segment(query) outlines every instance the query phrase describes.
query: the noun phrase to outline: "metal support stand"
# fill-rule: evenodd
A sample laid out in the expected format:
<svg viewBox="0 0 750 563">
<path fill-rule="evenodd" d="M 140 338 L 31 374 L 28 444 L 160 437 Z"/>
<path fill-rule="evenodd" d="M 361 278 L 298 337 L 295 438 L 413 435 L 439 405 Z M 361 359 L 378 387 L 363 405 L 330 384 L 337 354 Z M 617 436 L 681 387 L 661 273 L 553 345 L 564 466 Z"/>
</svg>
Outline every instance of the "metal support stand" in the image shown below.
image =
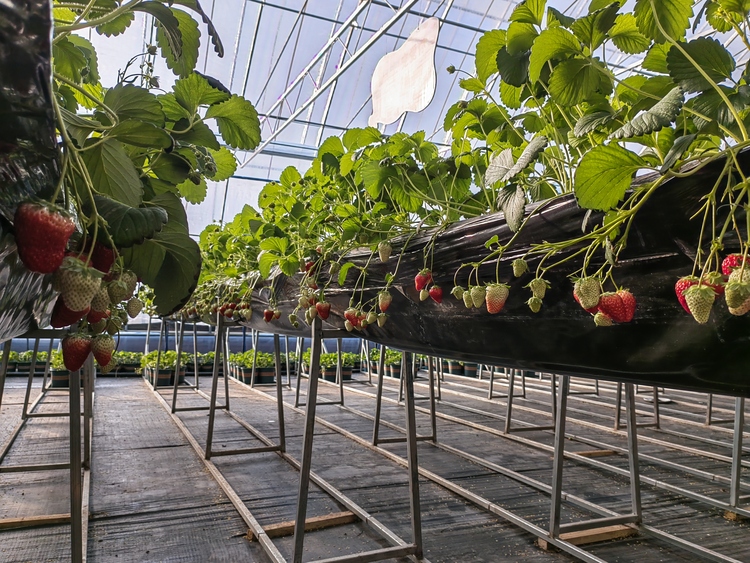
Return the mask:
<svg viewBox="0 0 750 563">
<path fill-rule="evenodd" d="M 431 435 L 415 436 L 415 440 L 437 442 L 436 404 L 435 385 L 436 380 L 432 357 L 428 357 L 428 379 L 429 395 L 425 397 L 413 397 L 413 388 L 416 371 L 413 361 L 413 354 L 403 352 L 402 357 L 402 366 L 400 384 L 400 392 L 398 402 L 402 401 L 401 391 L 404 391 L 404 401 L 408 400 L 407 383 L 411 380 L 412 392 L 412 401 L 423 400 L 429 400 L 430 408 Z M 381 420 L 383 383 L 383 376 L 379 376 L 377 389 L 375 413 L 373 420 L 373 435 L 372 444 L 376 446 L 386 443 L 400 443 L 407 442 L 409 438 L 408 431 L 404 431 L 394 425 L 385 423 Z M 381 424 L 405 433 L 406 437 L 380 438 L 379 433 Z M 379 362 L 379 374 L 383 371 L 386 348 L 382 347 Z"/>
<path fill-rule="evenodd" d="M 738 396 L 735 400 L 735 410 L 733 444 L 731 474 L 730 497 L 729 503 L 730 509 L 724 512 L 724 517 L 730 520 L 738 520 L 744 518 L 732 509 L 739 508 L 741 497 L 741 479 L 742 465 L 743 437 L 745 417 L 745 399 Z"/>
<path fill-rule="evenodd" d="M 505 374 L 509 379 L 509 389 L 508 394 L 504 394 L 496 395 L 494 391 L 494 383 L 496 370 L 496 366 L 489 366 L 490 376 L 489 382 L 488 399 L 499 398 L 509 398 L 509 403 L 513 401 L 511 395 L 514 395 L 514 386 L 516 373 L 520 371 L 522 386 L 522 393 L 519 397 L 526 398 L 526 371 L 507 368 L 503 368 Z"/>
<path fill-rule="evenodd" d="M 706 418 L 705 423 L 708 427 L 713 424 L 722 424 L 727 423 L 734 422 L 734 419 L 719 419 L 717 420 L 713 419 L 713 394 L 709 393 L 707 398 L 706 413 Z"/>
<path fill-rule="evenodd" d="M 337 340 L 337 344 L 339 351 L 339 358 L 337 370 L 337 382 L 339 386 L 340 396 L 338 400 L 333 401 L 317 402 L 317 406 L 343 405 L 344 401 L 343 378 L 340 376 L 341 372 L 341 365 L 339 335 L 342 332 L 337 330 L 335 331 L 326 331 L 326 337 L 336 336 Z M 297 340 L 302 342 L 299 354 L 300 363 L 300 367 L 297 371 L 297 376 L 294 407 L 297 408 L 306 406 L 306 403 L 300 403 L 301 389 L 301 380 L 304 378 L 310 380 L 312 376 L 312 370 L 310 365 L 308 368 L 309 374 L 303 374 L 301 367 L 302 346 L 304 345 L 304 337 Z M 320 349 L 325 353 L 326 347 L 321 335 Z M 311 384 L 310 382 L 308 385 L 308 395 Z M 311 349 L 311 362 L 312 360 L 312 347 Z"/>
<path fill-rule="evenodd" d="M 290 342 L 289 340 L 289 336 L 285 336 L 285 359 L 287 379 L 286 386 L 291 389 L 291 375 L 289 357 L 289 347 Z"/>
<path fill-rule="evenodd" d="M 660 402 L 658 396 L 658 389 L 655 385 L 652 392 L 653 394 L 653 417 L 654 421 L 650 423 L 643 423 L 636 425 L 641 428 L 652 427 L 659 429 L 660 427 L 660 410 L 659 406 Z M 614 430 L 621 430 L 622 390 L 623 383 L 619 382 L 617 383 Z"/>
<path fill-rule="evenodd" d="M 358 554 L 319 561 L 350 563 L 394 559 L 409 555 L 422 558 L 421 512 L 419 494 L 415 412 L 414 405 L 413 377 L 410 369 L 406 369 L 406 412 L 407 444 L 412 532 L 414 540 L 412 544 L 399 543 L 393 547 L 383 548 Z M 311 469 L 311 461 L 316 417 L 319 365 L 323 333 L 320 320 L 317 316 L 313 321 L 311 329 L 312 335 L 311 356 L 309 370 L 309 385 L 305 415 L 305 424 L 300 472 L 299 491 L 294 531 L 294 547 L 292 563 L 301 563 L 303 555 L 305 526 Z"/>
<path fill-rule="evenodd" d="M 234 415 L 229 408 L 228 369 L 226 363 L 228 355 L 228 348 L 227 341 L 223 336 L 226 330 L 223 315 L 217 314 L 215 359 L 212 380 L 211 393 L 208 406 L 209 414 L 205 453 L 205 459 L 209 461 L 212 457 L 275 451 L 284 452 L 286 447 L 285 438 L 285 426 L 283 408 L 279 336 L 274 336 L 277 400 L 280 406 L 278 410 L 280 439 L 278 444 L 268 444 L 259 447 L 232 449 L 224 449 L 217 451 L 212 451 L 215 420 L 215 416 L 217 408 L 226 410 L 227 414 L 244 427 L 252 435 L 261 441 L 266 442 L 257 430 Z M 225 402 L 224 406 L 217 407 L 218 377 L 219 361 L 224 362 Z M 202 407 L 196 407 L 190 410 L 204 409 Z"/>
<path fill-rule="evenodd" d="M 522 370 L 509 369 L 509 388 L 507 396 L 507 404 L 504 431 L 507 434 L 514 431 L 527 431 L 550 430 L 554 429 L 555 425 L 532 426 L 512 427 L 512 420 L 513 398 L 515 397 L 514 388 L 516 372 L 521 372 L 523 391 L 522 398 L 526 398 L 525 385 L 525 380 L 526 372 Z M 554 375 L 551 379 L 552 397 L 552 402 L 553 420 L 555 416 L 555 403 L 556 379 Z M 490 384 L 492 388 L 492 378 Z"/>
<path fill-rule="evenodd" d="M 549 532 L 550 539 L 564 539 L 562 534 L 587 530 L 587 531 L 608 526 L 630 524 L 641 524 L 642 516 L 640 497 L 640 481 L 637 446 L 637 430 L 635 422 L 635 406 L 633 384 L 627 384 L 626 393 L 628 428 L 628 437 L 632 511 L 630 514 L 605 517 L 567 524 L 561 524 L 562 477 L 563 473 L 566 417 L 567 413 L 567 401 L 570 382 L 569 376 L 562 376 L 556 416 L 556 424 L 554 442 L 554 457 Z"/>
<path fill-rule="evenodd" d="M 159 338 L 158 343 L 157 354 L 157 358 L 155 370 L 153 377 L 152 388 L 153 390 L 157 390 L 159 387 L 158 382 L 161 363 L 162 349 L 162 345 L 165 338 L 165 334 L 167 331 L 167 324 L 166 319 L 162 317 L 160 320 Z"/>
</svg>

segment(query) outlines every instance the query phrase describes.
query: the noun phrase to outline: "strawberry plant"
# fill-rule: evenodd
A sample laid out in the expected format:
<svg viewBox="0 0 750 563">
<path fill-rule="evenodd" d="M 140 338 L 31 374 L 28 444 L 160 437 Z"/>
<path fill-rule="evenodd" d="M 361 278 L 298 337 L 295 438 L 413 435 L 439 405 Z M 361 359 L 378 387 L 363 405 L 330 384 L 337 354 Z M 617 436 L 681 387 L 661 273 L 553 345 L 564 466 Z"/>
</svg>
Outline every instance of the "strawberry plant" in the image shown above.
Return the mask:
<svg viewBox="0 0 750 563">
<path fill-rule="evenodd" d="M 139 280 L 154 290 L 150 303 L 157 314 L 166 315 L 182 308 L 195 289 L 202 266 L 199 245 L 190 238 L 183 202 L 197 204 L 206 197 L 207 181 L 223 181 L 233 174 L 237 165 L 231 149 L 253 150 L 261 140 L 257 115 L 250 102 L 229 92 L 219 81 L 194 71 L 203 32 L 197 20 L 202 20 L 217 55 L 223 57 L 223 46 L 208 16 L 196 0 L 107 2 L 53 1 L 52 70 L 52 103 L 60 141 L 57 147 L 61 175 L 45 201 L 18 204 L 14 222 L 16 240 L 21 259 L 33 272 L 55 273 L 55 282 L 62 294 L 53 314 L 53 326 L 66 326 L 86 316 L 97 296 L 94 324 L 105 320 L 105 310 L 114 309 L 104 328 L 112 333 L 127 319 L 122 301 L 128 301 L 127 312 L 134 317 L 142 306 L 133 295 Z M 90 31 L 105 37 L 121 35 L 132 23 L 137 12 L 150 15 L 156 28 L 155 43 L 143 53 L 137 53 L 119 73 L 116 84 L 101 84 L 97 51 L 83 33 Z M 161 89 L 159 78 L 153 74 L 154 58 L 160 55 L 177 78 L 170 90 Z M 110 302 L 104 305 L 99 286 L 106 287 Z"/>
</svg>

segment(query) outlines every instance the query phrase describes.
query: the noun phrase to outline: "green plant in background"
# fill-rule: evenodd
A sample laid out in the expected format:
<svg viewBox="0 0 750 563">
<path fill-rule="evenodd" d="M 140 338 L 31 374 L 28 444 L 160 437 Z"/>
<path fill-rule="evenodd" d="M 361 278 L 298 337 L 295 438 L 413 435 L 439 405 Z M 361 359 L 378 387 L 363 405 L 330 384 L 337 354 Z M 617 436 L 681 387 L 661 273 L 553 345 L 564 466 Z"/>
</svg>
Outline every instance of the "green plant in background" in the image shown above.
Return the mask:
<svg viewBox="0 0 750 563">
<path fill-rule="evenodd" d="M 125 365 L 141 365 L 141 359 L 143 356 L 143 354 L 138 352 L 132 352 L 118 351 L 113 353 L 113 357 L 117 360 L 118 364 Z"/>
<path fill-rule="evenodd" d="M 63 357 L 62 352 L 57 350 L 53 350 L 50 361 L 50 369 L 56 371 L 67 371 L 67 368 L 65 366 Z"/>
<path fill-rule="evenodd" d="M 342 352 L 342 365 L 348 367 L 354 367 L 360 360 L 359 354 L 348 352 Z"/>
<path fill-rule="evenodd" d="M 230 148 L 248 150 L 255 148 L 261 139 L 257 113 L 248 100 L 232 94 L 214 78 L 194 72 L 202 36 L 196 16 L 204 22 L 216 54 L 223 56 L 223 47 L 208 16 L 195 0 L 158 1 L 154 0 L 131 0 L 125 3 L 94 0 L 53 1 L 53 104 L 61 138 L 60 157 L 62 172 L 59 184 L 50 192 L 48 200 L 74 216 L 81 231 L 71 239 L 73 248 L 90 257 L 104 247 L 115 250 L 114 273 L 132 271 L 153 290 L 153 309 L 159 315 L 167 315 L 181 308 L 194 290 L 202 267 L 199 247 L 190 238 L 182 200 L 197 204 L 205 198 L 208 181 L 222 181 L 233 175 L 237 164 Z M 137 12 L 154 16 L 156 44 L 139 54 L 135 54 L 111 86 L 100 83 L 98 55 L 91 41 L 76 33 L 90 31 L 106 37 L 121 35 L 132 23 Z M 178 78 L 170 91 L 162 90 L 152 68 L 158 53 Z M 222 143 L 213 131 L 218 128 Z"/>
<path fill-rule="evenodd" d="M 507 28 L 489 31 L 478 41 L 473 69 L 462 70 L 461 85 L 470 96 L 449 108 L 443 125 L 451 138 L 451 153 L 443 156 L 422 132 L 385 137 L 373 128 L 353 129 L 324 141 L 308 171 L 289 168 L 260 192 L 257 210 L 247 206 L 229 225 L 208 227 L 201 237 L 201 250 L 217 271 L 194 306 L 205 311 L 216 301 L 217 287 L 228 287 L 221 299 L 246 299 L 248 293 L 277 268 L 286 275 L 304 271 L 299 307 L 311 321 L 312 310 L 331 284 L 355 281 L 346 328 L 361 328 L 379 319 L 380 297 L 362 302 L 368 264 L 360 268 L 344 258 L 350 250 L 369 246 L 373 259 L 393 265 L 384 293 L 398 272 L 400 255 L 415 233 L 432 226 L 432 241 L 424 246 L 423 283 L 415 284 L 438 303 L 443 296 L 431 294 L 434 239 L 449 225 L 462 219 L 501 211 L 514 236 L 503 243 L 495 236 L 483 242 L 488 250 L 484 259 L 463 265 L 454 273 L 454 295 L 468 307 L 487 307 L 488 313 L 500 313 L 509 295 L 505 280 L 528 275 L 530 295 L 524 296 L 532 313 L 540 311 L 548 284 L 545 273 L 561 267 L 575 283 L 574 294 L 584 308 L 596 313 L 597 325 L 631 321 L 636 298 L 617 284 L 616 269 L 622 251 L 627 247 L 636 215 L 668 179 L 689 176 L 718 161 L 723 166 L 713 186 L 706 186 L 701 209 L 693 219 L 701 225 L 699 237 L 689 244 L 696 249 L 693 271 L 676 289 L 680 303 L 701 322 L 705 322 L 716 295 L 726 287 L 729 312 L 740 315 L 750 310 L 750 285 L 744 266 L 750 244 L 745 212 L 750 206 L 749 184 L 736 156 L 749 145 L 750 87 L 747 70 L 736 62 L 745 60 L 750 46 L 747 22 L 750 5 L 743 2 L 708 0 L 696 14 L 691 0 L 636 0 L 633 8 L 605 0 L 592 0 L 587 13 L 575 18 L 546 5 L 545 0 L 527 0 L 516 5 Z M 591 210 L 581 234 L 556 242 L 540 241 L 509 267 L 500 268 L 500 258 L 513 249 L 529 218 L 546 208 L 547 202 L 573 194 L 581 207 Z M 608 62 L 605 49 L 644 58 L 625 73 Z M 734 57 L 720 41 L 722 32 L 735 32 L 742 44 Z M 688 40 L 687 31 L 706 19 L 710 32 Z M 722 262 L 722 250 L 730 243 L 741 251 Z M 528 272 L 531 258 L 538 264 L 533 272 Z M 294 311 L 293 325 L 302 318 Z"/>
<path fill-rule="evenodd" d="M 19 356 L 18 352 L 14 351 L 10 351 L 8 357 L 8 361 L 11 362 L 17 362 L 19 358 Z"/>
</svg>

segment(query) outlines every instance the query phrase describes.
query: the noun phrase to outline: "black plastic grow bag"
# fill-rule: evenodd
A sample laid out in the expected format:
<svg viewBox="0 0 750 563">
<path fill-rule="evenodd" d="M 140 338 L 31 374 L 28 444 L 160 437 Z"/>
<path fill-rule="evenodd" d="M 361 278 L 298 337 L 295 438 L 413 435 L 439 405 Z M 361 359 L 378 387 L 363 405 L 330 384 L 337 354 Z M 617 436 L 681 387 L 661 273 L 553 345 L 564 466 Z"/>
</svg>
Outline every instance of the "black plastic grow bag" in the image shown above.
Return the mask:
<svg viewBox="0 0 750 563">
<path fill-rule="evenodd" d="M 19 260 L 16 250 L 11 221 L 17 204 L 35 195 L 50 195 L 59 177 L 57 158 L 54 115 L 50 96 L 51 80 L 51 48 L 50 44 L 51 16 L 49 0 L 13 0 L 0 3 L 0 342 L 21 334 L 32 328 L 46 325 L 51 311 L 53 295 L 49 276 L 29 272 Z"/>
<path fill-rule="evenodd" d="M 393 299 L 385 327 L 370 326 L 355 335 L 399 349 L 523 369 L 737 395 L 750 396 L 750 317 L 730 316 L 722 299 L 717 301 L 708 325 L 699 325 L 678 304 L 673 290 L 677 278 L 690 273 L 701 221 L 689 221 L 724 164 L 718 161 L 688 178 L 672 179 L 659 188 L 639 212 L 614 274 L 619 284 L 632 290 L 639 303 L 633 322 L 609 327 L 595 327 L 591 316 L 573 301 L 571 281 L 566 277 L 581 265 L 556 268 L 545 276 L 551 284 L 539 314 L 532 314 L 525 302 L 531 296 L 525 286 L 532 277 L 512 278 L 511 262 L 536 242 L 568 239 L 581 232 L 586 214 L 571 195 L 552 201 L 531 218 L 500 264 L 501 279 L 512 287 L 508 301 L 502 313 L 490 316 L 485 310 L 469 309 L 449 295 L 456 269 L 463 263 L 475 262 L 488 254 L 484 243 L 496 234 L 502 244 L 512 235 L 500 213 L 456 223 L 438 236 L 433 257 L 433 277 L 444 290 L 444 303 L 420 302 L 412 280 L 423 264 L 423 248 L 431 233 L 422 234 L 409 243 L 392 290 Z M 266 324 L 259 313 L 268 303 L 269 290 L 255 291 L 253 306 L 256 312 L 248 326 L 270 332 L 310 334 L 306 324 L 295 330 L 286 318 L 298 303 L 300 275 L 290 278 L 279 276 L 274 285 L 282 318 Z M 343 328 L 343 311 L 349 306 L 354 280 L 349 276 L 349 287 L 341 288 L 334 282 L 325 293 L 333 308 L 324 328 Z M 369 267 L 363 302 L 373 298 L 384 284 L 384 275 L 396 266 L 393 257 L 387 265 L 373 259 Z M 495 261 L 480 269 L 481 282 L 494 281 Z M 370 251 L 349 255 L 347 259 L 364 266 Z M 741 154 L 743 166 L 750 164 L 750 153 Z M 599 219 L 596 214 L 588 219 L 591 226 Z M 466 274 L 457 281 L 466 287 Z M 533 273 L 537 262 L 529 261 Z"/>
</svg>

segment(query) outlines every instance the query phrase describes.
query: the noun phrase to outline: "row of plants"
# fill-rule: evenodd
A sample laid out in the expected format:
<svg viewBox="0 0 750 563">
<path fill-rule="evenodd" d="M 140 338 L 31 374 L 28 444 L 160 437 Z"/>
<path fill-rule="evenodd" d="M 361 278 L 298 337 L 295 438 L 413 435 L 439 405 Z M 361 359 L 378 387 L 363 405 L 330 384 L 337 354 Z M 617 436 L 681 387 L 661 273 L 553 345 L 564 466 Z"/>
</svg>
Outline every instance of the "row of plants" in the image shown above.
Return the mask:
<svg viewBox="0 0 750 563">
<path fill-rule="evenodd" d="M 468 99 L 456 102 L 445 114 L 444 129 L 451 138 L 450 154 L 445 154 L 421 132 L 383 136 L 374 128 L 355 128 L 325 140 L 307 171 L 290 167 L 260 192 L 257 209 L 247 205 L 229 224 L 208 226 L 200 237 L 205 268 L 186 314 L 210 320 L 218 312 L 234 319 L 250 318 L 252 290 L 267 291 L 266 323 L 280 318 L 275 286 L 287 276 L 301 274 L 299 303 L 288 319 L 294 327 L 329 315 L 328 292 L 340 286 L 353 287 L 343 323 L 349 331 L 385 324 L 403 254 L 415 236 L 430 233 L 413 286 L 424 306 L 438 306 L 449 293 L 470 309 L 486 309 L 487 314 L 500 314 L 509 298 L 526 301 L 530 316 L 542 310 L 553 270 L 561 270 L 571 280 L 569 294 L 599 327 L 630 322 L 636 316 L 638 297 L 618 283 L 618 267 L 632 237 L 635 217 L 670 180 L 689 177 L 715 165 L 719 168 L 713 184 L 707 186 L 693 219 L 698 235 L 687 243 L 694 258 L 692 270 L 675 280 L 675 299 L 698 323 L 707 323 L 719 295 L 732 315 L 744 315 L 750 310 L 749 223 L 750 187 L 740 160 L 750 141 L 750 70 L 743 63 L 750 48 L 747 25 L 750 3 L 736 0 L 710 0 L 697 7 L 691 0 L 638 0 L 632 5 L 610 0 L 592 0 L 586 14 L 573 18 L 538 0 L 527 0 L 514 7 L 508 27 L 484 33 L 477 45 L 473 68 L 447 70 L 459 74 Z M 441 271 L 433 261 L 436 239 L 455 222 L 501 211 L 513 236 L 501 242 L 497 236 L 479 241 L 487 250 L 481 259 L 460 265 L 455 271 Z M 536 241 L 511 261 L 502 258 L 516 255 L 525 226 L 553 203 L 573 199 L 588 212 L 579 233 L 559 241 Z M 390 269 L 377 295 L 367 294 L 368 268 L 379 261 Z M 613 52 L 637 63 L 623 71 L 606 57 Z M 348 260 L 349 253 L 365 248 L 371 255 L 364 265 Z M 510 296 L 510 280 L 526 280 L 527 293 Z M 706 21 L 708 32 L 688 40 L 687 31 Z M 732 54 L 722 42 L 725 33 L 737 35 Z"/>
<path fill-rule="evenodd" d="M 251 150 L 260 143 L 258 115 L 250 102 L 232 93 L 216 79 L 195 71 L 202 40 L 201 21 L 217 55 L 223 57 L 224 48 L 207 13 L 196 0 L 53 0 L 52 67 L 52 102 L 59 141 L 55 156 L 59 164 L 59 181 L 33 199 L 19 202 L 12 220 L 19 258 L 29 271 L 52 276 L 53 287 L 59 294 L 52 313 L 52 327 L 66 327 L 78 323 L 78 331 L 64 338 L 62 348 L 67 369 L 78 370 L 91 352 L 102 368 L 113 369 L 114 334 L 145 305 L 135 293 L 140 283 L 150 291 L 154 314 L 167 315 L 179 310 L 193 293 L 202 267 L 199 247 L 190 237 L 183 202 L 198 203 L 206 197 L 207 181 L 226 181 L 238 166 L 231 149 Z M 98 53 L 86 33 L 115 38 L 128 30 L 138 13 L 152 17 L 156 28 L 155 44 L 134 55 L 119 72 L 116 84 L 101 84 Z M 177 78 L 171 89 L 164 89 L 154 71 L 157 56 Z"/>
</svg>

